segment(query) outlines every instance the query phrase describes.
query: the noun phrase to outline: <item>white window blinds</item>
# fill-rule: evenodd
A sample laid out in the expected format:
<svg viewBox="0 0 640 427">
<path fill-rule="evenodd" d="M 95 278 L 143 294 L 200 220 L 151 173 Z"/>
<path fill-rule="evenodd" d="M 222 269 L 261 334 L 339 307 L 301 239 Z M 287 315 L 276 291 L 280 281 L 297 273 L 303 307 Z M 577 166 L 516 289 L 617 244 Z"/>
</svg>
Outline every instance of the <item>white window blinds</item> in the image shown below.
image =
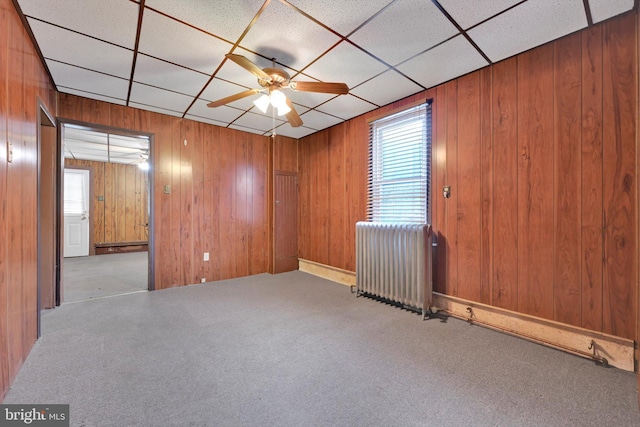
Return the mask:
<svg viewBox="0 0 640 427">
<path fill-rule="evenodd" d="M 370 124 L 368 221 L 380 222 L 430 223 L 429 202 L 431 155 L 431 104 L 427 103 L 375 121 Z"/>
</svg>

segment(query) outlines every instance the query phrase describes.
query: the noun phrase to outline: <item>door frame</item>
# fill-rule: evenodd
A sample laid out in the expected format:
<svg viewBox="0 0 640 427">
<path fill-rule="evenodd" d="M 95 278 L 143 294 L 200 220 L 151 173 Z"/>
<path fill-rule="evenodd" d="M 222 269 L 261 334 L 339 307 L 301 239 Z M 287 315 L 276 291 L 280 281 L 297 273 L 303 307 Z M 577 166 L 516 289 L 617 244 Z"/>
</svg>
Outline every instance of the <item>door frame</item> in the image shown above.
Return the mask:
<svg viewBox="0 0 640 427">
<path fill-rule="evenodd" d="M 64 169 L 87 170 L 89 171 L 89 256 L 95 255 L 94 238 L 93 214 L 94 210 L 94 201 L 95 191 L 93 183 L 94 175 L 93 167 L 85 166 L 68 165 L 63 167 L 63 178 L 64 176 Z M 61 188 L 62 193 L 64 193 L 64 184 Z M 64 220 L 64 202 L 63 204 L 63 222 Z M 62 198 L 63 203 L 65 198 Z M 64 245 L 64 239 L 63 241 L 63 247 Z M 64 258 L 64 252 L 63 255 Z"/>
<path fill-rule="evenodd" d="M 58 137 L 60 149 L 64 140 L 64 129 L 65 125 L 70 125 L 79 126 L 92 131 L 116 134 L 126 136 L 143 136 L 149 138 L 149 155 L 148 159 L 149 169 L 147 170 L 148 184 L 148 250 L 148 271 L 147 275 L 148 279 L 147 290 L 151 291 L 155 290 L 155 207 L 154 187 L 155 163 L 155 134 L 150 132 L 139 131 L 123 128 L 104 125 L 64 118 L 58 118 L 57 122 L 58 126 Z M 62 182 L 65 167 L 64 162 L 64 150 L 61 149 L 60 157 L 61 161 L 57 173 L 59 182 Z M 58 216 L 63 215 L 63 194 L 58 194 L 58 200 L 59 204 L 58 209 Z M 63 281 L 62 268 L 60 268 L 60 280 L 56 291 L 62 296 Z M 61 236 L 62 226 L 58 230 L 58 244 L 63 236 Z M 91 196 L 91 203 L 93 203 L 93 196 Z"/>
<path fill-rule="evenodd" d="M 42 145 L 43 141 L 42 126 L 51 127 L 56 128 L 56 135 L 58 135 L 58 124 L 56 120 L 39 97 L 37 97 L 36 104 L 36 133 L 37 155 L 37 339 L 41 336 L 42 287 L 42 271 L 41 264 L 43 255 L 42 234 L 42 214 L 41 210 L 42 182 Z M 59 156 L 61 149 L 61 144 L 59 138 L 55 138 L 53 150 L 56 156 L 56 162 L 54 166 L 53 174 L 55 178 L 53 185 L 56 196 L 53 207 L 55 214 L 55 220 L 53 226 L 53 248 L 54 266 L 54 306 L 59 305 L 57 295 L 60 279 L 61 257 L 59 241 L 59 200 L 60 182 L 56 172 L 58 168 Z"/>
</svg>

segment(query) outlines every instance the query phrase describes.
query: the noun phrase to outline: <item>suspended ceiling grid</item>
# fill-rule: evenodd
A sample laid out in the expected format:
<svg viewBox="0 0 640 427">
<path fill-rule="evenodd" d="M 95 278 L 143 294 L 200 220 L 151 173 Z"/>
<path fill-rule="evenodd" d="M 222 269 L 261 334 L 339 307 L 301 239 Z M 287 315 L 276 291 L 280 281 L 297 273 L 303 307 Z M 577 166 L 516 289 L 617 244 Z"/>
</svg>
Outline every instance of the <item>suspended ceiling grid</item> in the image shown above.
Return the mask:
<svg viewBox="0 0 640 427">
<path fill-rule="evenodd" d="M 387 104 L 633 9 L 634 0 L 289 0 L 17 0 L 59 91 L 264 135 L 277 134 L 300 138 Z M 225 57 L 226 52 L 243 55 L 261 67 L 272 67 L 272 58 L 297 81 L 345 82 L 351 88 L 348 95 L 333 95 L 285 90 L 304 123 L 295 129 L 279 117 L 261 113 L 252 103 L 257 94 L 218 108 L 207 108 L 207 103 L 259 86 L 253 75 Z"/>
</svg>

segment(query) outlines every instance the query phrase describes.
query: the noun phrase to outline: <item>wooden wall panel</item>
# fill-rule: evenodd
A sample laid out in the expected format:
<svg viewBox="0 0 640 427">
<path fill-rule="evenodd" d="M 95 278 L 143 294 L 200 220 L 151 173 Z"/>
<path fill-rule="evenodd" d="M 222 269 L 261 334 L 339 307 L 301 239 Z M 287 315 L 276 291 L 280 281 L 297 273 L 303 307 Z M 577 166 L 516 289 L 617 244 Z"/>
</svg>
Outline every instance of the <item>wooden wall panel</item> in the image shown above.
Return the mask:
<svg viewBox="0 0 640 427">
<path fill-rule="evenodd" d="M 493 114 L 492 110 L 493 98 L 492 93 L 493 77 L 491 68 L 486 68 L 480 71 L 480 109 L 481 133 L 481 144 L 479 156 L 480 162 L 480 174 L 479 179 L 481 187 L 481 226 L 479 242 L 480 248 L 480 272 L 479 301 L 486 304 L 490 304 L 492 295 L 493 258 L 494 229 L 493 224 L 493 199 L 494 195 L 493 184 L 494 171 L 493 164 Z"/>
<path fill-rule="evenodd" d="M 553 160 L 554 109 L 548 95 L 553 92 L 553 44 L 548 44 L 518 56 L 518 147 L 520 156 L 518 166 L 518 310 L 524 313 L 546 318 L 553 318 L 553 269 L 554 261 L 553 238 L 554 234 L 553 185 Z"/>
<path fill-rule="evenodd" d="M 347 200 L 349 205 L 366 206 L 366 187 L 354 187 L 353 182 L 366 182 L 366 162 L 360 172 L 353 168 L 365 160 L 368 146 L 367 121 L 414 104 L 425 97 L 433 98 L 432 224 L 438 240 L 435 258 L 434 287 L 436 291 L 628 338 L 636 337 L 638 237 L 636 188 L 638 72 L 637 14 L 630 13 L 396 102 L 300 140 L 297 147 L 300 179 L 299 249 L 302 258 L 354 271 L 355 246 L 347 238 L 340 248 L 335 236 L 355 225 L 358 216 L 348 209 L 336 209 L 335 203 Z M 451 199 L 441 198 L 442 185 L 452 185 Z M 334 257 L 326 253 L 327 248 L 343 255 Z M 324 189 L 330 189 L 330 201 Z"/>
<path fill-rule="evenodd" d="M 603 324 L 604 332 L 633 339 L 635 335 L 634 324 L 628 320 L 635 317 L 636 309 L 635 305 L 637 290 L 629 283 L 637 283 L 636 258 L 636 216 L 633 211 L 637 210 L 635 180 L 637 158 L 636 147 L 636 131 L 637 85 L 638 71 L 635 17 L 630 13 L 624 17 L 604 23 L 603 68 L 603 137 L 606 142 L 603 147 L 604 207 L 604 247 L 605 255 L 603 293 Z"/>
<path fill-rule="evenodd" d="M 581 232 L 582 246 L 581 257 L 582 327 L 594 330 L 602 330 L 602 316 L 603 268 L 602 264 L 603 254 L 603 178 L 602 103 L 603 97 L 602 74 L 602 26 L 596 26 L 586 31 L 582 38 L 582 110 L 581 203 Z"/>
<path fill-rule="evenodd" d="M 517 121 L 518 115 L 517 58 L 512 58 L 501 62 L 492 67 L 493 81 L 493 139 L 494 149 L 493 156 L 494 172 L 493 181 L 494 195 L 493 224 L 494 228 L 493 273 L 492 297 L 491 303 L 496 306 L 514 311 L 518 309 L 518 149 L 517 145 L 518 125 Z"/>
<path fill-rule="evenodd" d="M 458 265 L 465 266 L 458 269 L 458 297 L 476 301 L 480 301 L 481 265 L 481 225 L 482 219 L 481 180 L 481 144 L 480 73 L 473 73 L 458 79 L 457 106 L 458 128 L 457 161 L 457 189 L 458 199 L 456 215 L 457 219 Z"/>
<path fill-rule="evenodd" d="M 581 326 L 581 259 L 580 252 L 581 232 L 581 121 L 582 83 L 581 77 L 582 61 L 582 33 L 575 33 L 554 43 L 554 146 L 554 227 L 555 233 L 553 245 L 555 249 L 554 260 L 554 320 L 577 326 Z"/>
<path fill-rule="evenodd" d="M 38 150 L 37 145 L 37 132 L 38 98 L 48 111 L 55 115 L 55 91 L 11 1 L 0 0 L 0 137 L 2 149 L 0 155 L 0 245 L 0 345 L 0 402 L 3 398 L 36 339 L 37 331 L 37 195 Z M 13 163 L 7 163 L 6 152 L 7 141 L 12 144 L 14 152 Z"/>
<path fill-rule="evenodd" d="M 77 166 L 88 167 L 92 169 L 93 200 L 91 213 L 93 232 L 93 240 L 95 244 L 140 241 L 144 241 L 148 239 L 145 225 L 148 221 L 147 206 L 148 188 L 146 173 L 135 165 L 118 164 L 84 160 L 65 159 L 65 166 Z M 101 196 L 104 200 L 99 200 Z"/>
<path fill-rule="evenodd" d="M 9 326 L 8 309 L 8 292 L 9 286 L 7 274 L 9 269 L 8 262 L 8 253 L 7 224 L 8 212 L 7 199 L 8 195 L 7 180 L 8 167 L 6 155 L 7 151 L 7 123 L 9 107 L 8 96 L 8 86 L 5 79 L 8 74 L 8 51 L 9 11 L 7 7 L 10 3 L 5 0 L 0 3 L 0 77 L 0 134 L 0 267 L 0 309 L 1 313 L 0 318 L 0 402 L 3 400 L 13 378 L 10 372 L 9 352 L 8 331 Z"/>
<path fill-rule="evenodd" d="M 288 172 L 298 172 L 298 140 L 291 138 L 278 135 L 273 142 L 274 147 L 273 152 L 273 169 L 276 170 Z"/>
</svg>

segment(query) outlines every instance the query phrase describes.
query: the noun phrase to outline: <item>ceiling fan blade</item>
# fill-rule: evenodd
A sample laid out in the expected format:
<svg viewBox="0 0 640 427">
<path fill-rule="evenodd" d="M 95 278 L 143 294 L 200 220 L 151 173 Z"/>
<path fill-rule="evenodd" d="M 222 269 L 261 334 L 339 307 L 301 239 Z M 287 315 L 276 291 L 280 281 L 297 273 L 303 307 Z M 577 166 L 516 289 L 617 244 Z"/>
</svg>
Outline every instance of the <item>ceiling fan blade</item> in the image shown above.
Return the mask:
<svg viewBox="0 0 640 427">
<path fill-rule="evenodd" d="M 286 115 L 288 121 L 292 127 L 298 127 L 302 125 L 303 123 L 302 119 L 300 117 L 294 107 L 294 106 L 291 101 L 287 98 L 286 102 L 289 107 L 291 110 Z"/>
<path fill-rule="evenodd" d="M 253 74 L 257 77 L 264 80 L 271 81 L 271 77 L 259 67 L 244 56 L 235 54 L 226 54 L 225 57 L 231 60 L 237 64 L 244 68 Z"/>
<path fill-rule="evenodd" d="M 207 106 L 212 108 L 221 106 L 235 101 L 252 95 L 261 91 L 258 89 L 250 89 L 243 92 L 235 94 L 207 104 Z"/>
<path fill-rule="evenodd" d="M 291 82 L 289 86 L 292 89 L 297 91 L 314 92 L 334 94 L 348 94 L 349 90 L 348 86 L 344 83 L 318 82 L 312 82 L 302 81 L 300 82 Z"/>
</svg>

